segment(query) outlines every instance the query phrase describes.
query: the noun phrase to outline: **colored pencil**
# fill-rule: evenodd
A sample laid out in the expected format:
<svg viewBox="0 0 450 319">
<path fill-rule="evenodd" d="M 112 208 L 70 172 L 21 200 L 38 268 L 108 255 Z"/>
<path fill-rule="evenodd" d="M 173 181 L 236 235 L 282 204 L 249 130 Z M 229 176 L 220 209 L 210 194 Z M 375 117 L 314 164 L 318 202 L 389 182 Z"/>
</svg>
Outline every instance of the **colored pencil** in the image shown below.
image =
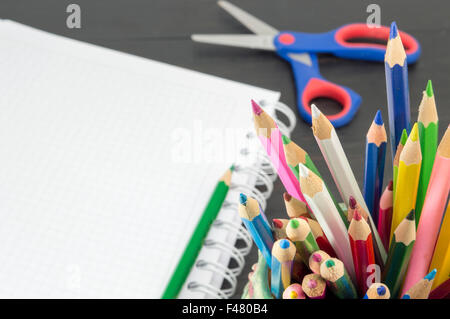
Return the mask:
<svg viewBox="0 0 450 319">
<path fill-rule="evenodd" d="M 420 219 L 422 208 L 424 203 L 429 181 L 431 174 L 437 149 L 438 137 L 438 118 L 435 101 L 431 80 L 429 80 L 426 89 L 423 93 L 423 97 L 419 107 L 418 124 L 420 144 L 421 145 L 422 161 L 415 212 L 416 210 L 416 223 L 418 224 Z"/>
<path fill-rule="evenodd" d="M 394 198 L 393 212 L 390 238 L 392 239 L 393 232 L 405 217 L 415 206 L 420 173 L 420 170 L 422 158 L 420 147 L 420 143 L 418 135 L 418 128 L 416 123 L 411 131 L 411 133 L 400 156 L 400 160 L 398 174 L 398 179 L 396 187 L 396 194 Z"/>
<path fill-rule="evenodd" d="M 286 192 L 283 195 L 284 202 L 286 207 L 287 215 L 288 213 L 289 218 L 294 218 L 302 216 L 309 216 L 309 214 L 307 210 L 306 203 L 298 200 L 293 197 Z"/>
<path fill-rule="evenodd" d="M 343 299 L 353 299 L 357 298 L 357 292 L 345 268 L 343 263 L 338 259 L 334 258 L 330 258 L 322 263 L 320 267 L 320 273 L 321 277 L 325 279 L 328 283 L 331 290 L 338 298 Z"/>
<path fill-rule="evenodd" d="M 369 270 L 369 266 L 375 264 L 375 258 L 373 248 L 372 234 L 369 226 L 365 220 L 362 217 L 357 209 L 354 214 L 348 230 L 349 239 L 352 252 L 354 265 L 356 274 L 358 290 L 362 296 L 366 292 L 368 287 L 372 284 L 375 277 L 373 275 L 375 268 Z M 372 277 L 372 280 L 368 279 Z"/>
<path fill-rule="evenodd" d="M 252 100 L 252 105 L 255 127 L 257 135 L 277 172 L 279 177 L 288 193 L 297 199 L 304 202 L 305 201 L 299 187 L 297 179 L 292 171 L 287 164 L 282 141 L 282 135 L 275 122 L 256 102 Z"/>
<path fill-rule="evenodd" d="M 450 299 L 450 278 L 448 279 L 437 287 L 432 290 L 429 296 L 429 299 Z"/>
<path fill-rule="evenodd" d="M 183 254 L 179 260 L 172 277 L 165 289 L 162 298 L 165 299 L 172 299 L 176 298 L 179 292 L 180 288 L 186 280 L 189 274 L 191 269 L 195 262 L 203 244 L 204 239 L 208 232 L 212 224 L 218 215 L 228 193 L 230 186 L 234 166 L 231 166 L 219 180 L 205 208 L 198 224 L 194 232 L 188 242 Z"/>
<path fill-rule="evenodd" d="M 366 293 L 363 299 L 389 299 L 390 297 L 390 292 L 388 287 L 382 283 L 373 283 L 369 288 Z"/>
<path fill-rule="evenodd" d="M 428 299 L 434 279 L 434 278 L 436 274 L 436 269 L 434 269 L 423 278 L 416 283 L 409 289 L 406 292 L 402 297 L 402 299 Z"/>
<path fill-rule="evenodd" d="M 437 269 L 437 274 L 432 288 L 434 289 L 441 284 L 450 277 L 450 202 L 447 207 L 446 211 L 440 230 L 439 235 L 429 270 Z"/>
<path fill-rule="evenodd" d="M 262 253 L 265 258 L 268 265 L 272 265 L 272 260 L 271 253 L 274 242 L 274 239 L 270 227 L 264 214 L 256 200 L 241 193 L 240 196 L 240 204 L 238 210 L 242 221 L 247 229 L 251 235 L 256 245 Z"/>
<path fill-rule="evenodd" d="M 331 258 L 325 251 L 319 250 L 310 255 L 309 262 L 308 264 L 311 271 L 316 274 L 320 274 L 320 267 L 323 261 L 327 260 L 327 259 Z"/>
<path fill-rule="evenodd" d="M 415 214 L 413 209 L 411 211 L 395 230 L 394 232 L 393 239 L 390 246 L 388 258 L 382 276 L 382 281 L 389 287 L 392 297 L 396 298 L 399 294 L 408 265 L 416 237 L 415 224 Z"/>
<path fill-rule="evenodd" d="M 316 242 L 308 222 L 300 218 L 296 218 L 290 220 L 286 228 L 286 233 L 289 239 L 294 243 L 299 254 L 302 260 L 306 264 L 308 264 L 310 255 L 316 251 L 320 249 Z"/>
<path fill-rule="evenodd" d="M 273 246 L 272 253 L 271 281 L 271 292 L 277 299 L 281 299 L 284 291 L 291 283 L 291 277 L 293 261 L 295 256 L 296 251 L 294 244 L 287 239 L 282 239 L 275 242 Z"/>
<path fill-rule="evenodd" d="M 310 218 L 308 218 L 300 217 L 305 219 L 308 223 L 310 227 L 316 241 L 320 249 L 324 251 L 332 257 L 336 257 L 336 254 L 333 249 L 330 243 L 324 233 L 320 225 L 317 221 Z"/>
<path fill-rule="evenodd" d="M 285 299 L 306 299 L 306 297 L 302 289 L 302 287 L 300 284 L 296 283 L 294 283 L 287 287 L 283 293 L 282 298 Z"/>
<path fill-rule="evenodd" d="M 380 110 L 378 110 L 366 136 L 366 148 L 364 172 L 364 199 L 373 219 L 378 222 L 379 201 L 382 193 L 386 149 L 387 138 L 385 129 Z"/>
<path fill-rule="evenodd" d="M 298 165 L 301 163 L 307 167 L 322 179 L 322 178 L 317 168 L 306 151 L 304 150 L 286 136 L 282 135 L 283 146 L 286 157 L 286 162 L 298 180 L 299 176 Z M 348 225 L 344 213 L 331 193 L 328 188 L 326 184 L 325 185 L 341 217 L 344 221 L 347 227 Z M 300 216 L 289 216 L 292 218 Z"/>
<path fill-rule="evenodd" d="M 385 60 L 385 68 L 386 84 L 389 124 L 391 151 L 392 159 L 396 152 L 396 146 L 398 145 L 403 129 L 410 131 L 410 105 L 409 96 L 408 73 L 406 54 L 395 21 L 391 25 L 389 38 L 386 49 Z"/>
<path fill-rule="evenodd" d="M 349 199 L 349 205 L 347 214 L 347 218 L 350 224 L 351 220 L 352 222 L 353 216 L 355 211 L 358 210 L 363 218 L 367 221 L 370 219 L 368 219 L 369 213 L 362 208 L 353 196 L 350 196 Z"/>
<path fill-rule="evenodd" d="M 343 260 L 352 278 L 355 278 L 355 274 L 352 257 L 351 250 L 346 228 L 339 214 L 332 201 L 332 200 L 321 179 L 304 165 L 299 164 L 300 170 L 300 185 L 306 200 L 310 208 L 314 214 L 322 229 L 338 257 Z"/>
<path fill-rule="evenodd" d="M 272 222 L 272 226 L 274 238 L 276 240 L 287 238 L 286 231 L 287 223 L 288 225 L 289 221 L 288 219 L 273 219 Z"/>
<path fill-rule="evenodd" d="M 378 224 L 377 228 L 381 239 L 386 249 L 389 249 L 389 244 L 391 225 L 392 221 L 393 199 L 393 181 L 391 180 L 382 195 L 380 201 L 379 207 Z"/>
<path fill-rule="evenodd" d="M 299 253 L 297 251 L 294 258 L 293 268 L 292 271 L 292 281 L 296 282 L 300 282 L 302 281 L 304 276 L 311 272 L 309 272 L 309 270 L 308 266 L 304 263 Z"/>
<path fill-rule="evenodd" d="M 248 276 L 249 281 L 242 295 L 241 299 L 274 299 L 270 290 L 269 280 L 269 267 L 266 262 L 266 260 L 260 251 L 258 251 L 258 262 L 252 266 L 252 270 Z"/>
<path fill-rule="evenodd" d="M 405 145 L 408 138 L 408 135 L 405 128 L 402 132 L 401 138 L 397 148 L 393 162 L 393 198 L 395 198 L 395 192 L 397 183 L 398 175 L 398 170 L 400 158 L 401 153 Z"/>
<path fill-rule="evenodd" d="M 326 162 L 335 182 L 344 203 L 348 206 L 349 197 L 352 196 L 357 200 L 364 210 L 369 211 L 363 197 L 341 144 L 335 130 L 330 122 L 319 110 L 313 103 L 312 105 L 312 125 L 313 133 Z M 380 264 L 384 264 L 387 255 L 374 223 L 369 213 L 369 224 L 371 228 L 373 237 L 375 240 L 375 251 L 376 257 Z M 327 234 L 328 240 L 331 240 Z"/>
<path fill-rule="evenodd" d="M 416 282 L 426 274 L 429 268 L 432 258 L 433 251 L 438 237 L 438 234 L 450 189 L 450 125 L 446 131 L 438 147 L 429 184 L 428 189 L 417 230 L 417 239 L 413 249 L 410 263 L 404 284 L 403 293 L 407 290 Z"/>
<path fill-rule="evenodd" d="M 324 299 L 326 294 L 326 281 L 318 274 L 308 274 L 303 278 L 302 285 L 303 292 L 310 298 L 313 299 Z"/>
</svg>

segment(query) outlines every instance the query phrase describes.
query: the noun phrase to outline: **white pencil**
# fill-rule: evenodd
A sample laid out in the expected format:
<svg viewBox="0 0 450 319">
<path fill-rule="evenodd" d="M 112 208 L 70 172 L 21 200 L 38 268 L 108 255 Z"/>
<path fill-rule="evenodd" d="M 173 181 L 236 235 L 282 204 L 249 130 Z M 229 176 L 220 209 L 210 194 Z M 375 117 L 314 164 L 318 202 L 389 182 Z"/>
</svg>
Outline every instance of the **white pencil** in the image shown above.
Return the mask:
<svg viewBox="0 0 450 319">
<path fill-rule="evenodd" d="M 300 187 L 309 206 L 338 257 L 341 259 L 353 280 L 356 278 L 355 273 L 350 244 L 346 227 L 341 218 L 322 180 L 315 174 L 305 166 L 303 164 L 299 164 L 299 177 Z"/>
<path fill-rule="evenodd" d="M 347 206 L 350 196 L 353 196 L 363 209 L 370 212 L 365 202 L 347 158 L 334 128 L 330 122 L 313 103 L 312 105 L 312 125 L 313 133 L 338 189 L 342 199 Z M 369 222 L 375 242 L 375 252 L 377 259 L 381 261 L 384 266 L 387 256 L 386 252 L 370 213 L 369 215 Z"/>
</svg>

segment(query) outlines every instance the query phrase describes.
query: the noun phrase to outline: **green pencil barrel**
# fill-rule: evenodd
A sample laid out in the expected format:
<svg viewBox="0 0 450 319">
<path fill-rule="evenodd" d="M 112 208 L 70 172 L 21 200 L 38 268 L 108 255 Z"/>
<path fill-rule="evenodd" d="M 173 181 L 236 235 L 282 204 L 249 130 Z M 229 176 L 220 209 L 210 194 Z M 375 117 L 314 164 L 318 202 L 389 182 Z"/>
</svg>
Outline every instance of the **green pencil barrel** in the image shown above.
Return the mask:
<svg viewBox="0 0 450 319">
<path fill-rule="evenodd" d="M 388 257 L 382 277 L 382 281 L 389 289 L 393 298 L 397 297 L 400 291 L 407 268 L 414 243 L 414 240 L 407 246 L 402 243 L 397 243 L 394 235 L 390 250 L 389 251 Z"/>
</svg>

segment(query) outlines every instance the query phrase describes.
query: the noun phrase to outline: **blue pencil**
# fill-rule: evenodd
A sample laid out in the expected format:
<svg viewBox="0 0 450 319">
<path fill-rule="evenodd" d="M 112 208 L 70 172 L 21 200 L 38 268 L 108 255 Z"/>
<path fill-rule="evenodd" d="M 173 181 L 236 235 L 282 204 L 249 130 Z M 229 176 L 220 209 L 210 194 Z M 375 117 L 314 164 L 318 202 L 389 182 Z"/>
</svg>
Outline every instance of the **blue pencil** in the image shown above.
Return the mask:
<svg viewBox="0 0 450 319">
<path fill-rule="evenodd" d="M 256 200 L 241 193 L 240 197 L 239 214 L 245 226 L 250 233 L 255 243 L 263 255 L 270 268 L 272 262 L 272 249 L 274 242 L 274 240 L 271 229 L 264 214 Z"/>
<path fill-rule="evenodd" d="M 437 271 L 438 270 L 434 269 L 429 273 L 424 277 L 424 278 L 420 280 L 405 293 L 402 297 L 402 299 L 428 299 L 433 283 Z"/>
<path fill-rule="evenodd" d="M 293 263 L 296 251 L 295 245 L 287 239 L 282 239 L 275 242 L 273 246 L 272 253 L 271 281 L 271 292 L 277 299 L 281 299 L 284 291 L 291 283 L 291 276 Z"/>
<path fill-rule="evenodd" d="M 391 154 L 393 160 L 395 155 L 397 146 L 400 140 L 403 128 L 409 133 L 411 128 L 410 123 L 410 105 L 409 96 L 408 71 L 405 51 L 395 21 L 391 25 L 390 33 L 385 56 L 385 68 L 386 84 L 388 108 Z"/>
<path fill-rule="evenodd" d="M 379 203 L 382 192 L 386 150 L 387 138 L 385 129 L 380 110 L 378 110 L 366 136 L 366 147 L 364 177 L 364 199 L 371 214 L 373 220 L 378 221 Z"/>
</svg>

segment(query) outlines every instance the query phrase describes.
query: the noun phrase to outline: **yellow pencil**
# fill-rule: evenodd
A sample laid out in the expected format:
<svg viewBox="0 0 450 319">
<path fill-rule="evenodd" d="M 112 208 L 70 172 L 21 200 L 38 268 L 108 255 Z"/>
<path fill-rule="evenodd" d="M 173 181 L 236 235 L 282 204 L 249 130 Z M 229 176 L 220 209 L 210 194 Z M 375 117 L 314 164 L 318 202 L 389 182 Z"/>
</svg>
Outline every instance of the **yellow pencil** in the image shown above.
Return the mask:
<svg viewBox="0 0 450 319">
<path fill-rule="evenodd" d="M 450 275 L 450 202 L 447 207 L 443 222 L 442 223 L 437 243 L 434 251 L 433 258 L 429 270 L 437 269 L 437 273 L 433 285 L 432 289 L 437 287 L 444 282 L 449 279 Z"/>
<path fill-rule="evenodd" d="M 418 132 L 417 122 L 413 127 L 400 157 L 396 190 L 396 195 L 394 201 L 392 223 L 391 227 L 390 242 L 396 228 L 409 212 L 415 208 L 421 165 L 422 157 Z"/>
</svg>

